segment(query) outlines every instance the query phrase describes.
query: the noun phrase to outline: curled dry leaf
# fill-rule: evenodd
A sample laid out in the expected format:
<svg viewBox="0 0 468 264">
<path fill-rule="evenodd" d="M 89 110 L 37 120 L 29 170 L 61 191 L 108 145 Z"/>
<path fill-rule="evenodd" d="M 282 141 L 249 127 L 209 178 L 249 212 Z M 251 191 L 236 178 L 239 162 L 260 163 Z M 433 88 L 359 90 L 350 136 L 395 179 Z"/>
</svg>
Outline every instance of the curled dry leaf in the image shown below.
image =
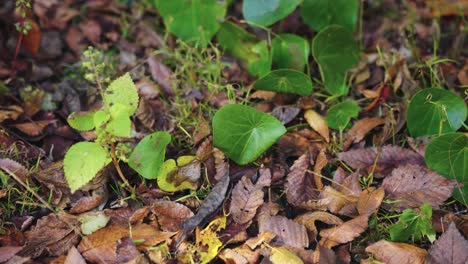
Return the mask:
<svg viewBox="0 0 468 264">
<path fill-rule="evenodd" d="M 324 138 L 326 142 L 329 142 L 329 129 L 327 124 L 324 118 L 319 114 L 313 110 L 307 110 L 304 115 L 304 117 L 310 126 L 316 131 Z"/>
<path fill-rule="evenodd" d="M 254 263 L 258 263 L 260 258 L 260 253 L 257 252 L 259 251 L 254 251 L 247 246 L 246 245 L 242 245 L 233 249 L 228 248 L 223 250 L 218 256 L 227 263 L 242 264 Z"/>
<path fill-rule="evenodd" d="M 12 120 L 16 120 L 23 112 L 23 110 L 20 106 L 12 105 L 11 106 L 1 107 L 0 108 L 0 123 L 8 119 Z"/>
<path fill-rule="evenodd" d="M 362 190 L 359 181 L 360 176 L 360 172 L 358 171 L 355 172 L 351 174 L 346 173 L 340 166 L 335 173 L 333 178 L 332 187 L 337 190 L 345 194 L 355 196 L 359 196 Z"/>
<path fill-rule="evenodd" d="M 428 254 L 426 257 L 426 263 L 429 264 L 445 263 L 462 264 L 468 263 L 468 242 L 459 231 L 458 231 L 454 222 L 452 222 L 449 227 L 439 238 L 432 246 L 429 250 Z"/>
<path fill-rule="evenodd" d="M 320 194 L 320 200 L 322 203 L 327 205 L 329 211 L 333 213 L 337 213 L 344 207 L 352 204 L 354 208 L 357 201 L 357 197 L 355 196 L 345 194 L 340 192 L 329 186 L 326 186 L 322 192 Z"/>
<path fill-rule="evenodd" d="M 416 208 L 425 203 L 430 203 L 433 208 L 437 208 L 447 199 L 451 196 L 453 189 L 456 185 L 456 183 L 445 178 L 433 171 L 417 165 L 404 165 L 392 171 L 392 174 L 383 181 L 382 186 L 385 190 L 387 200 L 388 199 L 396 200 L 395 203 L 385 204 L 385 207 L 400 211 L 409 208 Z"/>
<path fill-rule="evenodd" d="M 48 125 L 53 123 L 57 120 L 43 120 L 39 121 L 35 121 L 23 123 L 15 124 L 11 126 L 19 130 L 25 134 L 29 136 L 37 136 L 41 134 L 44 128 L 48 126 Z"/>
<path fill-rule="evenodd" d="M 285 244 L 294 247 L 301 248 L 308 247 L 309 243 L 309 240 L 307 235 L 306 228 L 302 225 L 282 216 L 273 216 L 264 219 L 263 221 L 259 222 L 259 232 L 269 232 L 273 233 L 277 235 L 277 239 L 281 240 Z"/>
<path fill-rule="evenodd" d="M 147 63 L 148 63 L 151 75 L 154 81 L 161 85 L 163 89 L 164 94 L 167 96 L 172 96 L 174 93 L 173 89 L 173 85 L 171 81 L 171 77 L 173 74 L 172 70 L 162 63 L 156 58 L 156 57 L 152 56 L 147 59 Z"/>
<path fill-rule="evenodd" d="M 233 189 L 231 197 L 230 212 L 232 217 L 237 224 L 245 224 L 250 222 L 254 217 L 256 213 L 258 207 L 264 203 L 264 193 L 262 189 L 264 187 L 268 187 L 271 183 L 271 175 L 269 170 L 263 169 L 258 180 L 256 184 L 253 184 L 250 178 L 245 175 L 236 185 Z"/>
<path fill-rule="evenodd" d="M 337 245 L 349 242 L 353 240 L 364 232 L 368 225 L 368 215 L 361 215 L 355 218 L 335 227 L 323 230 L 319 233 L 322 238 L 319 243 L 324 247 L 331 248 Z"/>
<path fill-rule="evenodd" d="M 285 185 L 287 199 L 289 203 L 294 205 L 300 207 L 305 203 L 309 201 L 317 199 L 319 193 L 315 184 L 314 178 L 309 169 L 312 164 L 311 155 L 307 152 L 306 152 L 296 160 L 291 168 L 290 167 L 290 172 L 287 176 L 287 181 Z"/>
<path fill-rule="evenodd" d="M 426 250 L 420 248 L 409 244 L 403 243 L 398 243 L 381 240 L 367 247 L 365 250 L 370 253 L 373 254 L 374 258 L 387 264 L 403 264 L 424 263 L 424 259 L 427 253 Z"/>
<path fill-rule="evenodd" d="M 325 153 L 325 150 L 322 149 L 317 156 L 314 167 L 314 180 L 318 190 L 322 190 L 323 188 L 322 177 L 323 177 L 321 173 L 322 169 L 327 165 L 328 161 L 327 157 Z"/>
<path fill-rule="evenodd" d="M 380 125 L 384 124 L 385 121 L 384 118 L 376 117 L 372 117 L 370 118 L 364 118 L 356 122 L 346 135 L 345 138 L 343 145 L 343 150 L 347 150 L 352 143 L 357 143 L 361 141 L 371 130 Z"/>
<path fill-rule="evenodd" d="M 343 223 L 341 219 L 334 215 L 327 212 L 317 211 L 315 212 L 311 212 L 303 214 L 295 218 L 294 222 L 295 221 L 303 225 L 310 231 L 311 231 L 314 238 L 318 235 L 317 227 L 315 226 L 315 222 L 318 221 L 331 225 L 339 225 Z"/>
<path fill-rule="evenodd" d="M 359 196 L 357 204 L 357 209 L 360 215 L 370 215 L 376 212 L 380 206 L 382 202 L 385 195 L 385 191 L 383 187 L 378 187 L 380 188 L 376 189 L 374 187 L 370 187 L 366 189 L 365 189 Z"/>
<path fill-rule="evenodd" d="M 179 231 L 182 227 L 182 222 L 194 215 L 192 211 L 187 207 L 181 204 L 171 201 L 157 200 L 152 204 L 151 209 L 156 216 L 159 224 L 164 231 L 169 231 L 174 232 Z"/>
<path fill-rule="evenodd" d="M 270 91 L 269 91 L 258 90 L 249 95 L 249 99 L 262 99 L 266 101 L 271 101 L 276 96 L 276 92 Z"/>
<path fill-rule="evenodd" d="M 216 173 L 214 177 L 216 180 L 220 180 L 226 173 L 229 169 L 229 165 L 225 158 L 225 156 L 223 152 L 217 148 L 213 148 L 213 152 L 215 167 Z"/>
<path fill-rule="evenodd" d="M 76 248 L 75 246 L 72 246 L 69 250 L 65 259 L 64 264 L 86 264 L 86 261 Z"/>
<path fill-rule="evenodd" d="M 26 167 L 15 161 L 10 159 L 0 159 L 0 170 L 2 170 L 13 173 L 20 179 L 25 183 L 26 183 L 26 178 L 29 173 Z"/>
<path fill-rule="evenodd" d="M 390 146 L 388 145 L 381 148 L 369 148 L 352 150 L 345 152 L 337 153 L 338 158 L 342 160 L 347 164 L 354 169 L 361 169 L 369 171 L 373 170 L 375 176 L 381 178 L 386 176 L 395 168 L 401 165 L 410 164 L 415 164 L 423 166 L 425 165 L 424 158 L 420 155 L 410 150 L 396 146 Z"/>
<path fill-rule="evenodd" d="M 265 243 L 269 244 L 277 235 L 271 232 L 260 232 L 257 236 L 249 239 L 243 244 L 247 245 L 250 249 L 254 250 L 260 245 L 263 243 Z"/>
</svg>

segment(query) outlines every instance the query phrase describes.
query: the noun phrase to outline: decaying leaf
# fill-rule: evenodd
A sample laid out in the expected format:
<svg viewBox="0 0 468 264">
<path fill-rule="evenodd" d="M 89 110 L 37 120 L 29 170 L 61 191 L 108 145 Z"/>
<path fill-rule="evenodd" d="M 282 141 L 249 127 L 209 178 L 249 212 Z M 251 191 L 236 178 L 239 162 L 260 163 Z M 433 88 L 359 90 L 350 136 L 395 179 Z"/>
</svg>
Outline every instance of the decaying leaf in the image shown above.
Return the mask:
<svg viewBox="0 0 468 264">
<path fill-rule="evenodd" d="M 231 197 L 230 212 L 232 217 L 237 224 L 245 224 L 250 222 L 254 217 L 259 206 L 264 203 L 264 193 L 262 189 L 264 187 L 268 187 L 271 182 L 271 174 L 268 170 L 262 169 L 260 176 L 256 184 L 253 184 L 250 178 L 245 175 L 236 185 L 233 189 Z"/>
<path fill-rule="evenodd" d="M 369 118 L 364 118 L 356 122 L 351 129 L 347 132 L 343 145 L 343 150 L 347 150 L 352 143 L 357 143 L 361 141 L 368 133 L 376 127 L 380 125 L 384 124 L 385 121 L 384 118 L 376 117 L 373 117 Z"/>
<path fill-rule="evenodd" d="M 0 159 L 0 170 L 2 170 L 13 173 L 20 179 L 25 183 L 26 183 L 26 178 L 29 173 L 26 167 L 15 161 L 10 159 Z"/>
<path fill-rule="evenodd" d="M 23 109 L 21 107 L 14 105 L 10 105 L 12 106 L 0 107 L 0 123 L 8 119 L 15 120 L 23 113 Z"/>
<path fill-rule="evenodd" d="M 386 198 L 389 199 L 395 200 L 395 203 L 385 204 L 385 207 L 400 211 L 401 211 L 407 208 L 416 208 L 426 202 L 431 204 L 433 208 L 437 208 L 447 199 L 451 196 L 454 186 L 455 188 L 456 183 L 445 178 L 433 171 L 417 165 L 404 165 L 392 171 L 392 174 L 384 179 L 382 186 L 385 190 Z"/>
<path fill-rule="evenodd" d="M 342 160 L 354 169 L 361 169 L 366 170 L 369 172 L 373 170 L 376 177 L 384 177 L 388 174 L 395 168 L 401 165 L 410 164 L 415 164 L 424 166 L 424 160 L 422 156 L 410 150 L 396 146 L 390 146 L 388 145 L 381 148 L 369 148 L 352 150 L 345 152 L 337 153 L 338 158 Z M 374 169 L 374 164 L 376 165 Z"/>
<path fill-rule="evenodd" d="M 263 221 L 259 222 L 259 232 L 269 232 L 273 233 L 277 235 L 277 239 L 281 240 L 285 244 L 293 247 L 302 248 L 309 246 L 309 240 L 307 235 L 306 228 L 302 225 L 282 216 L 271 216 L 273 217 L 265 218 Z"/>
<path fill-rule="evenodd" d="M 220 180 L 226 173 L 229 169 L 229 165 L 223 152 L 217 148 L 213 148 L 213 154 L 216 172 L 215 176 L 213 177 L 217 180 Z"/>
<path fill-rule="evenodd" d="M 310 126 L 316 131 L 324 138 L 326 142 L 329 142 L 329 129 L 327 124 L 324 118 L 319 114 L 313 110 L 308 110 L 304 113 L 304 117 Z"/>
<path fill-rule="evenodd" d="M 327 212 L 317 211 L 315 212 L 311 212 L 303 214 L 295 218 L 295 221 L 305 226 L 312 233 L 315 238 L 318 234 L 317 228 L 315 224 L 315 221 L 319 221 L 330 225 L 339 225 L 343 223 L 341 219 L 334 215 Z"/>
<path fill-rule="evenodd" d="M 67 254 L 64 264 L 86 264 L 86 262 L 82 255 L 79 253 L 75 246 L 74 246 L 70 248 Z"/>
<path fill-rule="evenodd" d="M 182 227 L 182 222 L 194 215 L 190 209 L 184 205 L 172 201 L 158 200 L 152 204 L 151 209 L 156 216 L 159 224 L 164 231 L 170 231 L 174 232 L 179 231 Z"/>
<path fill-rule="evenodd" d="M 384 188 L 380 187 L 376 189 L 374 187 L 370 187 L 366 189 L 359 195 L 359 196 L 357 204 L 357 209 L 360 215 L 370 215 L 377 211 L 381 204 L 385 195 L 385 193 Z"/>
<path fill-rule="evenodd" d="M 355 196 L 359 196 L 362 190 L 359 181 L 360 176 L 361 176 L 359 171 L 357 171 L 351 174 L 346 173 L 340 166 L 335 173 L 333 178 L 332 187 L 337 190 L 347 195 Z"/>
<path fill-rule="evenodd" d="M 342 208 L 349 205 L 353 205 L 354 208 L 357 201 L 359 197 L 342 193 L 329 186 L 326 186 L 322 192 L 320 194 L 320 202 L 327 205 L 329 211 L 333 213 L 339 213 Z"/>
<path fill-rule="evenodd" d="M 243 244 L 247 245 L 250 249 L 254 250 L 260 245 L 263 243 L 270 243 L 277 235 L 271 232 L 260 232 L 257 236 L 249 239 Z"/>
<path fill-rule="evenodd" d="M 155 81 L 160 84 L 163 89 L 165 95 L 168 96 L 172 96 L 174 93 L 173 89 L 174 89 L 171 79 L 171 77 L 173 74 L 172 70 L 158 60 L 156 57 L 153 56 L 148 58 L 147 62 L 149 66 L 151 75 L 154 81 Z"/>
<path fill-rule="evenodd" d="M 337 245 L 349 242 L 353 240 L 364 232 L 368 225 L 368 215 L 361 215 L 355 218 L 335 227 L 323 230 L 319 233 L 322 238 L 320 241 L 320 245 L 325 246 L 323 247 L 331 248 Z"/>
<path fill-rule="evenodd" d="M 428 254 L 426 257 L 426 263 L 429 264 L 448 263 L 459 264 L 463 264 L 468 263 L 468 242 L 459 231 L 458 231 L 454 222 L 452 222 L 449 227 L 439 238 L 432 246 L 429 250 Z"/>
<path fill-rule="evenodd" d="M 338 262 L 337 261 L 337 257 L 334 251 L 328 248 L 324 247 L 319 244 L 318 244 L 316 248 L 313 253 L 313 263 L 325 264 L 329 264 L 340 263 Z"/>
<path fill-rule="evenodd" d="M 318 154 L 315 162 L 314 169 L 314 178 L 315 186 L 316 184 L 318 190 L 322 190 L 323 188 L 322 177 L 323 177 L 321 173 L 322 169 L 327 165 L 328 161 L 325 151 L 326 150 L 321 150 Z"/>
<path fill-rule="evenodd" d="M 286 194 L 288 202 L 296 206 L 301 207 L 305 203 L 309 201 L 317 199 L 319 193 L 315 184 L 314 178 L 312 174 L 309 170 L 312 164 L 311 156 L 307 151 L 295 161 L 293 165 L 290 169 L 290 172 L 287 176 L 287 183 L 285 184 Z"/>
<path fill-rule="evenodd" d="M 48 126 L 48 125 L 53 123 L 57 120 L 39 120 L 41 121 L 36 121 L 21 123 L 15 124 L 11 126 L 14 127 L 24 133 L 30 136 L 37 136 L 41 134 L 44 128 Z"/>
<path fill-rule="evenodd" d="M 218 232 L 226 227 L 226 216 L 218 218 L 209 223 L 207 227 L 200 231 L 197 227 L 196 232 L 196 240 L 195 244 L 196 244 L 198 248 L 198 252 L 200 255 L 200 263 L 207 263 L 217 256 L 220 248 L 223 244 L 218 238 L 217 233 Z"/>
<path fill-rule="evenodd" d="M 293 106 L 276 106 L 273 110 L 271 114 L 274 116 L 284 124 L 286 124 L 292 121 L 299 113 L 300 112 L 300 108 Z"/>
<path fill-rule="evenodd" d="M 270 250 L 271 254 L 270 257 L 270 261 L 274 264 L 290 263 L 291 264 L 303 264 L 304 262 L 297 256 L 290 251 L 283 247 L 271 247 Z"/>
<path fill-rule="evenodd" d="M 427 253 L 426 250 L 420 248 L 409 244 L 403 243 L 398 243 L 381 240 L 367 247 L 365 250 L 373 255 L 375 259 L 383 262 L 389 264 L 397 264 L 424 263 L 424 259 Z"/>
</svg>

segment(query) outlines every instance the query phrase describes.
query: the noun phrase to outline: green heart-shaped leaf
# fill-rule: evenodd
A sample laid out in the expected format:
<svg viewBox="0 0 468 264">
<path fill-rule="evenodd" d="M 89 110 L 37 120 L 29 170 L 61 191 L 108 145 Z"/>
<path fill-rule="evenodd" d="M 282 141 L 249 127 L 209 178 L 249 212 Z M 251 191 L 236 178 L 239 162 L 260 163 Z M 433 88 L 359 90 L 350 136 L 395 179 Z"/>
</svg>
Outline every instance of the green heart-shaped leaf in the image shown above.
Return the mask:
<svg viewBox="0 0 468 264">
<path fill-rule="evenodd" d="M 250 23 L 251 23 L 263 26 L 268 26 L 276 22 L 285 17 L 294 11 L 299 4 L 300 4 L 301 0 L 243 0 L 243 7 L 242 11 L 245 19 Z"/>
<path fill-rule="evenodd" d="M 464 100 L 455 94 L 446 90 L 435 88 L 428 88 L 416 93 L 411 100 L 408 107 L 407 116 L 407 124 L 410 134 L 414 137 L 429 135 L 443 134 L 445 133 L 454 132 L 461 127 L 467 116 L 467 108 Z"/>
<path fill-rule="evenodd" d="M 226 11 L 226 5 L 223 1 L 213 0 L 153 0 L 154 5 L 158 10 L 163 18 L 165 24 L 169 31 L 184 41 L 189 42 L 195 42 L 204 47 L 209 43 L 220 27 L 220 23 L 224 18 Z"/>
<path fill-rule="evenodd" d="M 335 105 L 329 109 L 326 115 L 326 121 L 329 127 L 338 130 L 343 130 L 347 126 L 351 119 L 357 117 L 361 108 L 353 101 L 345 101 Z"/>
<path fill-rule="evenodd" d="M 294 69 L 299 71 L 303 71 L 305 66 L 308 62 L 310 47 L 309 43 L 303 38 L 293 34 L 279 34 L 272 42 L 272 46 L 273 62 L 277 68 L 287 68 Z"/>
<path fill-rule="evenodd" d="M 130 156 L 128 163 L 130 167 L 136 171 L 142 176 L 147 179 L 153 179 L 157 178 L 160 172 L 162 165 L 164 161 L 165 157 L 166 146 L 170 143 L 171 137 L 169 133 L 162 131 L 158 132 L 155 132 L 144 137 L 137 145 L 134 149 Z"/>
<path fill-rule="evenodd" d="M 357 63 L 359 60 L 359 49 L 354 40 L 352 33 L 344 27 L 336 25 L 332 25 L 325 28 L 317 34 L 312 43 L 312 53 L 319 66 L 321 75 L 326 89 L 333 95 L 342 95 L 347 94 L 347 88 L 344 81 L 347 70 Z"/>
<path fill-rule="evenodd" d="M 110 162 L 110 158 L 108 158 L 107 153 L 98 143 L 90 142 L 80 142 L 71 146 L 64 157 L 64 174 L 72 193 L 74 192 L 92 180 L 100 170 Z"/>
<path fill-rule="evenodd" d="M 251 50 L 256 56 L 248 60 L 248 70 L 251 75 L 256 76 L 262 76 L 266 74 L 270 71 L 272 62 L 272 57 L 267 45 L 266 42 L 262 41 L 252 46 Z"/>
<path fill-rule="evenodd" d="M 254 35 L 249 33 L 242 28 L 231 22 L 223 22 L 221 27 L 216 36 L 218 43 L 223 50 L 236 58 L 246 61 L 253 60 L 257 55 L 252 49 L 254 45 L 260 41 Z"/>
<path fill-rule="evenodd" d="M 230 158 L 240 165 L 246 164 L 253 161 L 274 144 L 286 131 L 282 123 L 274 117 L 268 114 L 259 111 L 249 106 L 233 104 L 234 105 L 227 105 L 218 110 L 213 119 L 213 138 L 214 146 L 220 149 Z"/>
<path fill-rule="evenodd" d="M 311 80 L 307 75 L 301 72 L 293 70 L 286 69 L 282 69 L 269 72 L 269 73 L 254 83 L 253 89 L 261 90 L 265 90 L 286 93 L 291 93 L 298 94 L 303 96 L 310 95 L 313 89 Z"/>
<path fill-rule="evenodd" d="M 358 0 L 304 0 L 301 6 L 301 16 L 304 22 L 314 30 L 319 31 L 328 26 L 333 24 L 342 26 L 350 31 L 354 31 L 358 16 L 359 2 Z"/>
<path fill-rule="evenodd" d="M 456 187 L 454 190 L 453 195 L 457 200 L 466 205 L 468 204 L 468 137 L 462 133 L 450 133 L 436 138 L 429 143 L 425 152 L 425 161 L 428 167 L 434 170 L 448 178 L 464 184 L 464 186 L 460 188 Z"/>
</svg>

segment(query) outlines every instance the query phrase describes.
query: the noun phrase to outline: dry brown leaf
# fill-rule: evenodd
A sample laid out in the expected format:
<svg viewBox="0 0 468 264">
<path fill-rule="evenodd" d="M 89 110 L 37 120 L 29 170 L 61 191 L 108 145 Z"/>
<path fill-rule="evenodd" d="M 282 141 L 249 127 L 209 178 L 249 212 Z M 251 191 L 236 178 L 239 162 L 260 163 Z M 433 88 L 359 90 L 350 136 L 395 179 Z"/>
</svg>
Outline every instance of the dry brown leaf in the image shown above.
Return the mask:
<svg viewBox="0 0 468 264">
<path fill-rule="evenodd" d="M 214 177 L 216 180 L 220 180 L 226 173 L 229 169 L 229 165 L 227 161 L 225 160 L 225 156 L 223 152 L 217 148 L 213 148 L 213 154 L 215 166 L 216 173 Z"/>
<path fill-rule="evenodd" d="M 337 245 L 349 242 L 353 240 L 364 232 L 368 225 L 368 215 L 361 215 L 340 225 L 335 227 L 323 230 L 319 233 L 322 238 L 320 241 L 320 245 L 325 246 L 323 247 L 331 248 Z"/>
<path fill-rule="evenodd" d="M 173 74 L 172 70 L 162 63 L 156 58 L 156 57 L 152 56 L 147 59 L 147 63 L 148 63 L 151 75 L 154 81 L 161 85 L 166 96 L 171 96 L 174 94 L 172 80 L 171 82 L 171 77 Z"/>
<path fill-rule="evenodd" d="M 259 262 L 260 254 L 256 251 L 254 251 L 247 246 L 245 245 L 241 245 L 241 246 L 231 249 L 229 248 L 224 250 L 220 252 L 219 257 L 227 263 L 237 264 L 242 263 L 257 263 Z"/>
<path fill-rule="evenodd" d="M 0 107 L 0 123 L 8 119 L 15 120 L 23 113 L 23 109 L 19 106 L 14 105 L 10 105 L 12 106 Z"/>
<path fill-rule="evenodd" d="M 196 146 L 201 140 L 202 140 L 208 136 L 210 135 L 211 131 L 210 127 L 208 123 L 203 116 L 199 116 L 198 121 L 197 119 L 198 126 L 193 135 L 193 141 Z"/>
<path fill-rule="evenodd" d="M 427 5 L 431 11 L 431 16 L 434 17 L 444 16 L 451 15 L 458 16 L 462 14 L 467 15 L 468 15 L 468 3 L 467 1 L 459 0 L 426 0 Z"/>
<path fill-rule="evenodd" d="M 337 261 L 337 257 L 334 251 L 328 248 L 324 247 L 320 245 L 317 245 L 317 246 L 313 253 L 313 263 L 322 264 L 333 264 L 338 263 Z"/>
<path fill-rule="evenodd" d="M 266 101 L 270 101 L 276 96 L 276 92 L 270 91 L 266 91 L 258 90 L 250 94 L 249 99 L 262 99 Z"/>
<path fill-rule="evenodd" d="M 10 159 L 0 159 L 0 170 L 2 170 L 13 173 L 14 174 L 25 183 L 26 183 L 26 179 L 29 173 L 29 172 L 26 167 L 15 161 Z"/>
<path fill-rule="evenodd" d="M 104 186 L 106 185 L 102 185 L 95 189 L 93 191 L 90 196 L 85 196 L 80 198 L 74 203 L 73 204 L 71 210 L 70 208 L 70 213 L 76 214 L 86 212 L 97 207 L 103 203 L 103 202 L 107 201 L 108 197 L 107 187 Z"/>
<path fill-rule="evenodd" d="M 295 118 L 299 113 L 301 109 L 295 106 L 287 105 L 283 106 L 277 106 L 272 110 L 271 114 L 274 116 L 284 124 L 286 124 L 290 122 L 295 119 Z"/>
<path fill-rule="evenodd" d="M 328 161 L 327 157 L 325 153 L 325 150 L 321 150 L 317 156 L 314 167 L 314 178 L 315 186 L 316 184 L 318 190 L 322 190 L 323 188 L 322 177 L 323 177 L 321 173 L 322 169 L 327 165 Z"/>
<path fill-rule="evenodd" d="M 428 254 L 426 257 L 426 263 L 429 264 L 447 263 L 460 264 L 464 264 L 468 263 L 468 242 L 458 230 L 454 222 L 452 222 L 449 227 L 438 239 L 432 246 L 429 250 Z"/>
<path fill-rule="evenodd" d="M 154 127 L 156 122 L 156 112 L 154 108 L 151 105 L 145 98 L 141 97 L 139 101 L 138 109 L 137 110 L 135 114 L 136 116 L 146 128 L 151 130 L 155 128 Z"/>
<path fill-rule="evenodd" d="M 366 252 L 373 254 L 374 258 L 387 264 L 409 264 L 424 263 L 424 259 L 427 253 L 426 250 L 420 248 L 409 244 L 403 243 L 398 243 L 381 240 L 365 248 Z"/>
<path fill-rule="evenodd" d="M 117 262 L 115 263 L 128 263 L 128 262 L 136 259 L 140 254 L 135 244 L 131 238 L 130 237 L 126 237 L 117 241 L 117 246 L 116 250 L 117 258 Z"/>
<path fill-rule="evenodd" d="M 282 209 L 282 208 L 279 204 L 274 202 L 268 201 L 260 206 L 260 208 L 256 211 L 258 212 L 255 218 L 256 218 L 256 221 L 259 222 L 264 221 L 262 220 L 271 216 L 277 215 Z"/>
<path fill-rule="evenodd" d="M 342 160 L 347 164 L 354 169 L 361 169 L 366 170 L 369 172 L 374 170 L 374 175 L 379 178 L 387 176 L 393 169 L 401 165 L 408 164 L 417 164 L 423 166 L 425 165 L 424 158 L 420 155 L 410 150 L 396 146 L 390 146 L 388 145 L 381 148 L 369 148 L 352 150 L 345 152 L 337 153 L 338 158 Z M 374 164 L 376 165 L 374 169 Z"/>
<path fill-rule="evenodd" d="M 333 213 L 339 213 L 342 208 L 349 205 L 354 205 L 351 207 L 355 207 L 355 204 L 358 200 L 356 196 L 354 196 L 347 194 L 342 193 L 336 190 L 330 186 L 326 186 L 322 192 L 320 194 L 320 201 L 321 201 L 325 204 L 327 204 L 328 210 Z"/>
<path fill-rule="evenodd" d="M 335 173 L 333 178 L 332 187 L 337 190 L 345 194 L 355 196 L 359 196 L 362 190 L 359 181 L 360 175 L 359 171 L 357 171 L 351 174 L 346 173 L 340 166 Z"/>
<path fill-rule="evenodd" d="M 287 182 L 285 185 L 287 199 L 289 203 L 299 207 L 306 202 L 317 199 L 319 193 L 315 184 L 313 175 L 309 171 L 312 162 L 310 153 L 306 152 L 295 161 L 293 165 L 290 169 L 290 172 L 287 176 Z"/>
<path fill-rule="evenodd" d="M 79 253 L 75 246 L 72 246 L 69 250 L 65 259 L 64 264 L 86 264 L 86 262 L 82 255 Z"/>
<path fill-rule="evenodd" d="M 257 183 L 253 184 L 250 178 L 245 175 L 240 180 L 233 189 L 231 197 L 231 202 L 229 211 L 232 217 L 237 224 L 246 224 L 250 222 L 254 217 L 257 211 L 258 207 L 264 203 L 264 193 L 262 189 L 264 187 L 268 187 L 271 183 L 271 174 L 268 170 L 263 169 L 262 173 L 260 173 L 260 177 Z"/>
<path fill-rule="evenodd" d="M 243 244 L 247 245 L 250 249 L 254 250 L 260 245 L 263 243 L 270 243 L 276 236 L 277 235 L 271 232 L 260 232 L 257 236 L 249 239 Z"/>
<path fill-rule="evenodd" d="M 468 85 L 468 63 L 466 63 L 462 69 L 461 69 L 457 75 L 457 77 L 461 85 L 466 86 Z"/>
<path fill-rule="evenodd" d="M 302 225 L 282 216 L 273 216 L 265 219 L 259 223 L 259 232 L 271 232 L 277 235 L 277 239 L 281 240 L 285 244 L 294 247 L 301 248 L 308 247 L 309 241 L 307 234 L 306 228 Z"/>
<path fill-rule="evenodd" d="M 385 120 L 384 118 L 376 117 L 372 117 L 370 118 L 364 118 L 356 122 L 346 135 L 345 138 L 343 145 L 343 150 L 347 150 L 352 143 L 357 143 L 361 141 L 371 130 L 380 125 L 384 124 Z"/>
<path fill-rule="evenodd" d="M 87 19 L 83 21 L 82 21 L 79 26 L 84 35 L 94 46 L 98 46 L 99 45 L 102 32 L 102 30 L 101 26 L 96 20 L 92 19 Z"/>
<path fill-rule="evenodd" d="M 295 221 L 305 226 L 312 234 L 314 238 L 319 234 L 315 225 L 315 221 L 319 221 L 325 223 L 329 225 L 339 225 L 343 223 L 341 219 L 334 215 L 327 212 L 315 211 L 317 212 L 311 212 L 303 214 L 295 218 Z"/>
<path fill-rule="evenodd" d="M 23 123 L 15 124 L 11 126 L 14 127 L 24 133 L 30 136 L 37 136 L 41 134 L 44 128 L 50 124 L 54 123 L 57 120 L 43 120 L 39 121 L 35 121 Z"/>
<path fill-rule="evenodd" d="M 152 204 L 151 209 L 156 216 L 159 224 L 162 230 L 174 232 L 179 231 L 182 227 L 182 222 L 194 215 L 192 211 L 184 205 L 171 201 L 157 200 Z"/>
<path fill-rule="evenodd" d="M 313 110 L 308 110 L 304 113 L 304 117 L 310 126 L 316 131 L 324 138 L 326 142 L 329 142 L 329 129 L 327 124 L 324 118 L 319 114 Z"/>
<path fill-rule="evenodd" d="M 385 192 L 383 187 L 378 187 L 380 188 L 376 189 L 374 187 L 370 187 L 366 189 L 360 194 L 357 204 L 357 209 L 360 215 L 370 215 L 376 212 L 380 206 L 382 202 L 385 195 Z"/>
<path fill-rule="evenodd" d="M 448 180 L 437 173 L 433 171 L 417 165 L 404 165 L 393 170 L 391 175 L 385 178 L 381 186 L 385 189 L 386 197 L 388 199 L 396 200 L 395 203 L 385 204 L 385 208 L 390 208 L 399 211 L 409 208 L 416 208 L 425 203 L 430 203 L 433 208 L 437 208 L 447 199 L 451 196 L 454 187 L 456 186 L 456 182 Z"/>
<path fill-rule="evenodd" d="M 4 263 L 11 259 L 12 258 L 19 252 L 20 252 L 23 247 L 19 246 L 4 246 L 0 247 L 0 263 Z"/>
</svg>

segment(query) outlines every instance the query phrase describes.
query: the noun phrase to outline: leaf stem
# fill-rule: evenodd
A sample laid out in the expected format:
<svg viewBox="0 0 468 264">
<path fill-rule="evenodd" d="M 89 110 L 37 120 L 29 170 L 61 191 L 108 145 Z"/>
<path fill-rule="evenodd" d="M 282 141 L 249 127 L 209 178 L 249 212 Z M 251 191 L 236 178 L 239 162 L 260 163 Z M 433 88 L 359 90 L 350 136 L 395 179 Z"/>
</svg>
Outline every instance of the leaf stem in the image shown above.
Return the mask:
<svg viewBox="0 0 468 264">
<path fill-rule="evenodd" d="M 116 168 L 117 172 L 117 173 L 124 183 L 124 187 L 129 191 L 130 191 L 133 196 L 134 192 L 134 189 L 130 184 L 125 177 L 122 172 L 116 156 L 115 151 L 115 145 L 113 142 L 111 145 L 111 153 L 114 166 Z"/>
</svg>

